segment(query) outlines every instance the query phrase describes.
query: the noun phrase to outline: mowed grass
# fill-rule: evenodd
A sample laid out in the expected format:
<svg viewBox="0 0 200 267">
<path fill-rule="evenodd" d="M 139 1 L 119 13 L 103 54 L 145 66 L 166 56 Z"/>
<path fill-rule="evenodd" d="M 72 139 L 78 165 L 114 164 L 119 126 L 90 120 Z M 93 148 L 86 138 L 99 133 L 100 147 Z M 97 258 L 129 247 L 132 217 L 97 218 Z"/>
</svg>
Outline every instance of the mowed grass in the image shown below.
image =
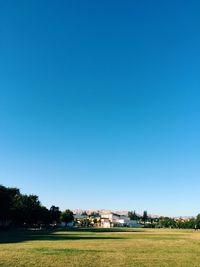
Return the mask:
<svg viewBox="0 0 200 267">
<path fill-rule="evenodd" d="M 154 267 L 159 266 L 192 266 L 190 267 L 200 266 L 200 232 L 191 230 L 174 230 L 152 229 L 127 229 L 127 231 L 122 231 L 122 229 L 114 229 L 114 231 L 100 231 L 96 230 L 92 231 L 62 231 L 52 232 L 30 231 L 16 231 L 0 232 L 0 266 L 22 266 L 26 267 L 31 266 L 71 266 L 82 266 L 86 267 L 93 266 L 100 266 L 104 267 L 117 266 L 150 266 Z"/>
</svg>

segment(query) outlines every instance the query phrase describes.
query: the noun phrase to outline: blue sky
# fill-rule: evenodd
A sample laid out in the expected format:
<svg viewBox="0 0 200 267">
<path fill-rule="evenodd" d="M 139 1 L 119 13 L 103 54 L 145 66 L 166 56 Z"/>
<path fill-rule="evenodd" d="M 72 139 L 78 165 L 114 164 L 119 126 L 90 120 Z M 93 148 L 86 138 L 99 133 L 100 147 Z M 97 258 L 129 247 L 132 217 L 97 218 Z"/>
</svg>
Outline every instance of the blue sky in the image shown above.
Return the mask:
<svg viewBox="0 0 200 267">
<path fill-rule="evenodd" d="M 200 212 L 200 75 L 200 21 L 199 17 L 200 5 L 199 1 L 146 1 L 73 1 L 1 1 L 0 6 L 0 184 L 19 187 L 23 193 L 33 193 L 38 195 L 43 204 L 49 207 L 54 204 L 64 208 L 99 208 L 135 210 L 139 212 L 146 210 L 151 213 L 170 215 L 195 215 Z"/>
</svg>

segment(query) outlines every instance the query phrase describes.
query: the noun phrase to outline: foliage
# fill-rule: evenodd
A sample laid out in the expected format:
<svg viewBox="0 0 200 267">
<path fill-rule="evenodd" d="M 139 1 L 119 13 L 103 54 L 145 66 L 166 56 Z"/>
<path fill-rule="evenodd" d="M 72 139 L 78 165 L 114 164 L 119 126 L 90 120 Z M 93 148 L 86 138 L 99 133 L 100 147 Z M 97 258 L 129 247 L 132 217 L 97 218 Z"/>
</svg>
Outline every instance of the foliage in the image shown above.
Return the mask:
<svg viewBox="0 0 200 267">
<path fill-rule="evenodd" d="M 89 227 L 93 224 L 91 224 L 91 220 L 88 218 L 84 218 L 80 220 L 81 226 L 84 227 Z"/>
<path fill-rule="evenodd" d="M 13 226 L 19 226 L 19 227 L 23 226 L 28 227 L 42 224 L 46 225 L 50 224 L 54 220 L 59 220 L 60 216 L 60 212 L 58 207 L 52 206 L 50 210 L 43 206 L 41 204 L 37 195 L 31 195 L 21 194 L 19 189 L 15 188 L 8 188 L 0 184 L 0 228 L 7 228 Z"/>
<path fill-rule="evenodd" d="M 1 185 L 0 186 L 0 219 L 1 225 L 5 225 L 10 221 L 12 220 L 14 211 L 13 209 L 15 197 L 19 195 L 20 194 L 19 189 L 15 188 L 7 188 Z"/>
<path fill-rule="evenodd" d="M 58 223 L 60 221 L 61 211 L 60 212 L 59 207 L 53 206 L 51 206 L 50 211 L 50 215 L 51 223 Z"/>
<path fill-rule="evenodd" d="M 22 194 L 18 188 L 11 188 L 0 185 L 0 228 L 4 228 L 12 226 L 24 226 L 26 227 L 40 225 L 45 225 L 45 226 L 59 223 L 60 219 L 67 224 L 74 220 L 73 212 L 69 210 L 64 211 L 61 215 L 60 207 L 52 206 L 49 210 L 41 204 L 37 195 L 30 195 Z M 200 229 L 200 214 L 198 214 L 196 218 L 190 218 L 186 219 L 178 218 L 162 217 L 155 219 L 150 218 L 145 210 L 141 219 L 145 226 L 152 227 L 169 228 L 196 229 Z M 97 222 L 98 213 L 94 212 L 90 214 L 90 218 L 82 218 L 80 221 L 80 225 L 84 227 L 94 226 Z M 131 220 L 140 220 L 139 216 L 135 212 L 129 210 L 128 215 Z M 87 213 L 83 211 L 82 215 L 86 215 Z"/>
<path fill-rule="evenodd" d="M 144 211 L 143 214 L 142 219 L 144 223 L 144 227 L 148 219 L 148 216 L 147 211 Z"/>
<path fill-rule="evenodd" d="M 68 209 L 66 210 L 65 211 L 61 213 L 61 221 L 65 222 L 66 227 L 67 225 L 67 224 L 73 221 L 74 221 L 74 216 L 72 211 Z"/>
<path fill-rule="evenodd" d="M 196 228 L 199 229 L 200 229 L 200 214 L 198 214 L 196 220 Z"/>
<path fill-rule="evenodd" d="M 163 228 L 170 228 L 187 229 L 191 229 L 198 228 L 198 217 L 197 215 L 197 219 L 193 218 L 185 219 L 185 220 L 181 218 L 177 219 L 172 218 L 168 217 L 160 217 L 157 223 L 158 225 L 159 226 Z"/>
<path fill-rule="evenodd" d="M 177 227 L 177 223 L 173 218 L 167 217 L 160 217 L 159 221 L 159 225 L 162 227 L 167 228 L 175 228 Z"/>
<path fill-rule="evenodd" d="M 88 215 L 86 211 L 83 211 L 81 215 L 83 216 L 87 216 Z"/>
<path fill-rule="evenodd" d="M 37 224 L 38 221 L 41 221 L 41 214 L 43 210 L 41 208 L 41 204 L 38 198 L 38 196 L 34 195 L 20 195 L 17 202 L 16 200 L 14 208 L 18 215 L 19 222 L 22 223 L 29 225 Z"/>
<path fill-rule="evenodd" d="M 95 218 L 100 217 L 100 214 L 97 212 L 92 212 L 90 215 L 90 216 Z"/>
<path fill-rule="evenodd" d="M 134 213 L 133 211 L 129 211 L 128 214 L 128 218 L 129 216 L 130 220 L 138 220 L 139 218 L 139 217 L 134 210 Z"/>
</svg>

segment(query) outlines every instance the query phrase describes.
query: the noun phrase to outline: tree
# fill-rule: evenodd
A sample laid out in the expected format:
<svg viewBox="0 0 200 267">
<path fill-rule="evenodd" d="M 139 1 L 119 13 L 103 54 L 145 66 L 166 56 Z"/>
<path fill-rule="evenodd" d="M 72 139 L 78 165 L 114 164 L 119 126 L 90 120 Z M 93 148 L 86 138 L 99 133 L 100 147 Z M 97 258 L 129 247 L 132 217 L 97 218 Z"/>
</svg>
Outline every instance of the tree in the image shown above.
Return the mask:
<svg viewBox="0 0 200 267">
<path fill-rule="evenodd" d="M 95 218 L 100 217 L 100 214 L 97 212 L 92 212 L 90 215 L 90 216 Z"/>
<path fill-rule="evenodd" d="M 147 219 L 148 221 L 148 216 L 147 211 L 144 211 L 143 214 L 142 219 L 144 223 L 144 227 L 145 226 Z"/>
<path fill-rule="evenodd" d="M 50 209 L 49 211 L 46 207 L 42 206 L 40 208 L 39 215 L 39 219 L 47 228 L 47 225 L 51 223 L 51 218 Z"/>
<path fill-rule="evenodd" d="M 82 218 L 84 219 L 81 219 L 81 227 L 87 227 L 91 226 L 91 222 L 90 219 L 86 218 Z"/>
<path fill-rule="evenodd" d="M 40 220 L 40 214 L 41 204 L 37 195 L 21 195 L 21 206 L 20 210 L 23 212 L 22 217 L 24 221 L 25 224 L 26 222 L 26 225 L 30 225 L 31 226 L 38 223 L 37 222 Z"/>
<path fill-rule="evenodd" d="M 61 211 L 60 212 L 59 207 L 53 206 L 52 205 L 50 209 L 51 223 L 58 223 L 60 221 Z"/>
<path fill-rule="evenodd" d="M 161 227 L 168 228 L 178 228 L 176 227 L 182 228 L 182 224 L 180 221 L 179 223 L 174 220 L 173 218 L 167 217 L 160 217 L 159 220 L 159 224 Z"/>
<path fill-rule="evenodd" d="M 196 228 L 199 229 L 200 229 L 200 214 L 198 214 L 196 218 Z"/>
<path fill-rule="evenodd" d="M 36 226 L 39 224 L 44 224 L 46 225 L 53 221 L 59 222 L 61 212 L 58 207 L 52 206 L 50 210 L 43 206 L 41 204 L 37 195 L 27 195 L 21 194 L 19 188 L 10 188 L 0 185 L 0 227 L 3 228 L 10 226 L 11 224 L 15 226 Z"/>
<path fill-rule="evenodd" d="M 128 218 L 129 216 L 130 220 L 138 220 L 139 218 L 140 217 L 136 214 L 135 210 L 134 212 L 130 211 L 128 213 Z"/>
<path fill-rule="evenodd" d="M 68 209 L 66 210 L 65 211 L 61 213 L 61 221 L 65 222 L 65 226 L 66 228 L 67 224 L 73 221 L 74 221 L 74 216 L 72 211 Z"/>
<path fill-rule="evenodd" d="M 4 226 L 11 222 L 13 217 L 13 208 L 14 200 L 15 196 L 20 194 L 20 193 L 19 189 L 15 188 L 8 188 L 1 185 L 0 186 L 0 223 L 3 227 Z"/>
</svg>

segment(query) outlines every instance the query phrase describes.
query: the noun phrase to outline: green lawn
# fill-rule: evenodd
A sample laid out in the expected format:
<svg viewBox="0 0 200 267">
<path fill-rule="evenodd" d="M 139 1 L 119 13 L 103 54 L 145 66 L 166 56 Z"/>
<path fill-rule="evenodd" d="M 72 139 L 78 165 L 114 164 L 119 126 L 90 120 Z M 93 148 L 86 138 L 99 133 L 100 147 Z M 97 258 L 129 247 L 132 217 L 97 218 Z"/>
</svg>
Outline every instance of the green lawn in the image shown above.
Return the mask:
<svg viewBox="0 0 200 267">
<path fill-rule="evenodd" d="M 125 232 L 115 228 L 115 231 L 67 231 L 49 232 L 31 231 L 27 232 L 23 231 L 16 231 L 0 232 L 0 266 L 22 266 L 26 267 L 31 266 L 71 266 L 82 266 L 86 267 L 93 266 L 154 266 L 192 266 L 190 267 L 200 266 L 200 232 L 191 230 L 173 230 L 151 229 L 129 229 Z"/>
</svg>

